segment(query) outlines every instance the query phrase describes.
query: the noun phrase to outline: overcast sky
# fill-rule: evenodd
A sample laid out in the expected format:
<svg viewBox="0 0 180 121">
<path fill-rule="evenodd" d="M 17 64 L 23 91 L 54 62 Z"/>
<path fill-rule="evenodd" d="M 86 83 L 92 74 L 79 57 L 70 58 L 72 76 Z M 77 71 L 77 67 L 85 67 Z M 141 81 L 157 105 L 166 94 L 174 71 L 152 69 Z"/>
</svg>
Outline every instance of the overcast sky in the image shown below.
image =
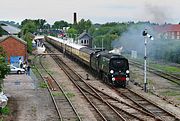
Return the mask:
<svg viewBox="0 0 180 121">
<path fill-rule="evenodd" d="M 39 18 L 46 19 L 48 23 L 52 24 L 58 20 L 64 20 L 68 22 L 72 23 L 73 19 L 73 12 L 77 12 L 78 21 L 83 18 L 87 20 L 88 18 L 94 23 L 103 23 L 110 22 L 115 21 L 113 22 L 140 21 L 149 21 L 161 23 L 180 23 L 180 10 L 179 6 L 180 4 L 180 0 L 0 0 L 0 20 L 13 20 L 17 22 L 21 22 L 23 20 L 27 18 L 32 19 L 37 19 Z"/>
</svg>

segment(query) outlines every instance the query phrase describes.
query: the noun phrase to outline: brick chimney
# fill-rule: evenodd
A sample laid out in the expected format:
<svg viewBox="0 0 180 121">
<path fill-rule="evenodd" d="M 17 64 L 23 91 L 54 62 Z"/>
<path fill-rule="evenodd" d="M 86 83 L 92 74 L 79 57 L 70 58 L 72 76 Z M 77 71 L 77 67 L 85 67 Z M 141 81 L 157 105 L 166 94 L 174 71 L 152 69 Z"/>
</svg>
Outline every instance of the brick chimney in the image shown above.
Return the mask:
<svg viewBox="0 0 180 121">
<path fill-rule="evenodd" d="M 73 20 L 74 24 L 77 24 L 77 15 L 75 11 L 74 13 L 74 22 Z"/>
</svg>

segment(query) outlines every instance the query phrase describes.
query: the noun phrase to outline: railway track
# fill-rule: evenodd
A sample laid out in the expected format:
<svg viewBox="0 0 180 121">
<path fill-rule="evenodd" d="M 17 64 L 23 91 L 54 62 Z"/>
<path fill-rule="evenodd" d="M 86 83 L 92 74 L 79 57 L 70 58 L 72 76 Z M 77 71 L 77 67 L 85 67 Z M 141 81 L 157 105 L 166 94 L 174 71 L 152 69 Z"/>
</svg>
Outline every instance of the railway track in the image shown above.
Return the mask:
<svg viewBox="0 0 180 121">
<path fill-rule="evenodd" d="M 111 106 L 104 100 L 101 97 L 101 100 L 100 100 L 96 98 L 93 97 L 95 96 L 99 97 L 95 92 L 91 90 L 91 88 L 87 86 L 81 78 L 64 63 L 58 58 L 60 57 L 54 57 L 53 55 L 53 58 L 64 71 L 67 75 L 69 78 L 79 90 L 84 96 L 88 102 L 89 102 L 96 112 L 96 114 L 95 115 L 98 120 L 106 120 L 104 121 L 113 120 L 121 120 L 125 121 L 125 119 Z M 107 111 L 108 109 L 108 113 Z M 85 90 L 87 91 L 84 91 Z"/>
<path fill-rule="evenodd" d="M 77 121 L 81 121 L 81 118 L 77 112 L 71 101 L 68 97 L 67 95 L 61 86 L 53 77 L 47 70 L 43 64 L 42 63 L 42 56 L 40 56 L 39 60 L 39 64 L 35 64 L 40 66 L 38 67 L 36 67 L 36 69 L 46 85 L 47 85 L 48 90 L 50 94 L 54 104 L 59 117 L 60 121 L 67 121 L 72 120 Z"/>
<path fill-rule="evenodd" d="M 62 69 L 63 69 L 68 76 L 76 86 L 83 94 L 86 98 L 96 110 L 96 112 L 98 112 L 100 116 L 100 117 L 96 118 L 98 119 L 102 118 L 104 120 L 125 120 L 123 121 L 130 120 L 137 120 L 141 121 L 148 120 L 161 120 L 147 112 L 137 108 L 129 104 L 116 99 L 106 94 L 105 94 L 101 91 L 96 89 L 87 83 L 77 74 L 75 70 L 71 69 L 58 57 L 53 55 L 54 60 L 56 61 L 61 68 Z M 105 106 L 101 103 L 107 104 Z M 103 112 L 105 107 L 106 110 Z M 108 114 L 106 113 L 107 111 L 108 109 Z M 122 108 L 119 107 L 124 107 Z M 103 106 L 103 110 L 102 108 Z"/>
<path fill-rule="evenodd" d="M 180 121 L 180 120 L 177 116 L 172 113 L 168 111 L 167 111 L 159 106 L 153 102 L 149 100 L 148 100 L 142 96 L 137 93 L 136 93 L 130 89 L 118 89 L 114 88 L 114 89 L 117 93 L 117 94 L 125 99 L 133 105 L 153 115 L 159 119 L 163 121 Z"/>
<path fill-rule="evenodd" d="M 172 82 L 180 86 L 180 78 L 175 76 L 176 75 L 169 74 L 164 72 L 151 67 L 147 67 L 147 71 L 148 71 L 159 76 L 164 78 L 167 79 L 167 80 Z M 131 60 L 129 60 L 129 62 L 130 64 L 139 68 L 144 69 L 144 65 L 141 64 L 137 62 L 135 62 Z"/>
<path fill-rule="evenodd" d="M 177 118 L 172 114 L 164 110 L 160 107 L 155 104 L 151 104 L 145 103 L 146 99 L 141 98 L 140 100 L 136 98 L 132 97 L 135 99 L 127 99 L 129 97 L 134 94 L 129 94 L 129 96 L 124 96 L 124 98 L 128 100 L 127 102 L 134 102 L 131 104 L 129 104 L 125 102 L 120 101 L 106 94 L 92 86 L 83 81 L 78 75 L 75 70 L 71 69 L 67 66 L 65 70 L 71 70 L 71 72 L 66 72 L 68 76 L 69 75 L 76 75 L 76 77 L 72 78 L 74 77 L 70 76 L 68 77 L 72 79 L 70 80 L 75 80 L 73 82 L 79 89 L 82 92 L 86 94 L 87 98 L 87 100 L 91 100 L 92 98 L 92 96 L 97 99 L 95 102 L 92 101 L 93 104 L 99 103 L 97 100 L 102 100 L 100 101 L 109 105 L 109 107 L 113 107 L 112 111 L 117 112 L 120 114 L 115 114 L 122 120 L 148 120 L 171 121 L 179 121 L 180 119 Z M 101 113 L 101 117 L 102 116 L 105 118 L 100 117 L 104 120 L 108 119 L 107 115 L 103 113 Z M 58 62 L 61 68 L 63 68 L 62 65 L 67 65 L 61 60 Z M 57 56 L 53 58 L 57 61 L 60 59 Z M 98 111 L 97 112 L 101 111 L 96 107 Z M 90 95 L 89 98 L 87 95 Z M 144 101 L 144 105 L 142 105 L 143 103 Z M 119 107 L 118 105 L 119 102 Z M 125 91 L 124 93 L 126 93 Z M 63 62 L 60 62 L 61 61 Z M 135 105 L 137 106 L 134 106 Z M 145 107 L 146 106 L 148 107 Z M 123 108 L 120 108 L 121 107 Z M 139 118 L 140 117 L 142 118 Z"/>
<path fill-rule="evenodd" d="M 105 95 L 103 96 L 101 95 L 96 91 L 88 84 L 83 80 L 81 76 L 76 73 L 76 71 L 70 68 L 58 57 L 54 55 L 50 56 L 55 60 L 60 67 L 60 68 L 64 70 L 64 71 L 70 79 L 79 90 L 84 96 L 86 99 L 91 105 L 94 109 L 96 111 L 95 116 L 98 120 L 106 120 L 104 121 L 113 120 L 123 120 L 121 121 L 131 120 L 144 121 L 144 119 L 139 117 L 134 114 L 132 114 L 122 108 L 119 108 L 117 105 L 117 99 L 114 99 L 114 103 L 116 102 L 116 106 L 115 103 L 113 106 L 112 102 L 113 100 L 111 100 L 111 104 L 109 101 L 106 101 L 107 97 L 105 100 Z M 146 115 L 146 119 L 150 119 L 151 118 L 150 114 L 147 113 L 141 110 L 137 110 L 138 112 L 144 115 Z M 125 106 L 129 108 L 129 107 L 133 108 L 130 106 L 128 107 L 127 103 Z M 120 105 L 122 102 L 119 101 Z"/>
</svg>

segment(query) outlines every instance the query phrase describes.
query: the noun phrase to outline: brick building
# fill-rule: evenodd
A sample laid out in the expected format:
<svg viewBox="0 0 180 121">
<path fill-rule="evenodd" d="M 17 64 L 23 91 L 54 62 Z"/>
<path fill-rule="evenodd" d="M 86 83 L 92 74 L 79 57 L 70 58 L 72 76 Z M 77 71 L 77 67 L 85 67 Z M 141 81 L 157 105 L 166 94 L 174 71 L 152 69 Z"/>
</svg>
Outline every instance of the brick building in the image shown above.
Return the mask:
<svg viewBox="0 0 180 121">
<path fill-rule="evenodd" d="M 11 35 L 10 36 L 6 36 L 0 37 L 0 46 L 2 46 L 6 52 L 8 57 L 7 57 L 6 61 L 7 59 L 8 63 L 12 64 L 16 66 L 18 65 L 19 59 L 20 57 L 22 61 L 26 61 L 27 59 L 27 43 L 23 40 L 15 36 Z"/>
<path fill-rule="evenodd" d="M 154 28 L 155 30 L 158 34 L 158 38 L 170 39 L 175 40 L 180 40 L 180 24 L 164 24 L 166 25 L 156 26 Z"/>
</svg>

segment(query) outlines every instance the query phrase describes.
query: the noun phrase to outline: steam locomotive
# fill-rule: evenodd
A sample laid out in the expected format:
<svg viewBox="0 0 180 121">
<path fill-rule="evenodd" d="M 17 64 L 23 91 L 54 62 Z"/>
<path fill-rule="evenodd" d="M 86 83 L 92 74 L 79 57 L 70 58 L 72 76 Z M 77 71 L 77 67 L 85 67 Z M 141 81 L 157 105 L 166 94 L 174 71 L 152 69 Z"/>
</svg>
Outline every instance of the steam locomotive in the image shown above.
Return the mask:
<svg viewBox="0 0 180 121">
<path fill-rule="evenodd" d="M 117 87 L 126 87 L 127 80 L 128 82 L 129 80 L 129 64 L 127 59 L 121 55 L 110 53 L 108 51 L 104 50 L 98 50 L 86 47 L 86 46 L 79 45 L 74 43 L 67 42 L 67 41 L 62 39 L 50 36 L 46 36 L 46 41 L 53 45 L 55 47 L 62 52 L 68 55 L 73 58 L 77 59 L 78 60 L 82 63 L 86 65 L 96 72 L 97 72 L 100 77 L 107 83 L 109 83 Z"/>
</svg>

